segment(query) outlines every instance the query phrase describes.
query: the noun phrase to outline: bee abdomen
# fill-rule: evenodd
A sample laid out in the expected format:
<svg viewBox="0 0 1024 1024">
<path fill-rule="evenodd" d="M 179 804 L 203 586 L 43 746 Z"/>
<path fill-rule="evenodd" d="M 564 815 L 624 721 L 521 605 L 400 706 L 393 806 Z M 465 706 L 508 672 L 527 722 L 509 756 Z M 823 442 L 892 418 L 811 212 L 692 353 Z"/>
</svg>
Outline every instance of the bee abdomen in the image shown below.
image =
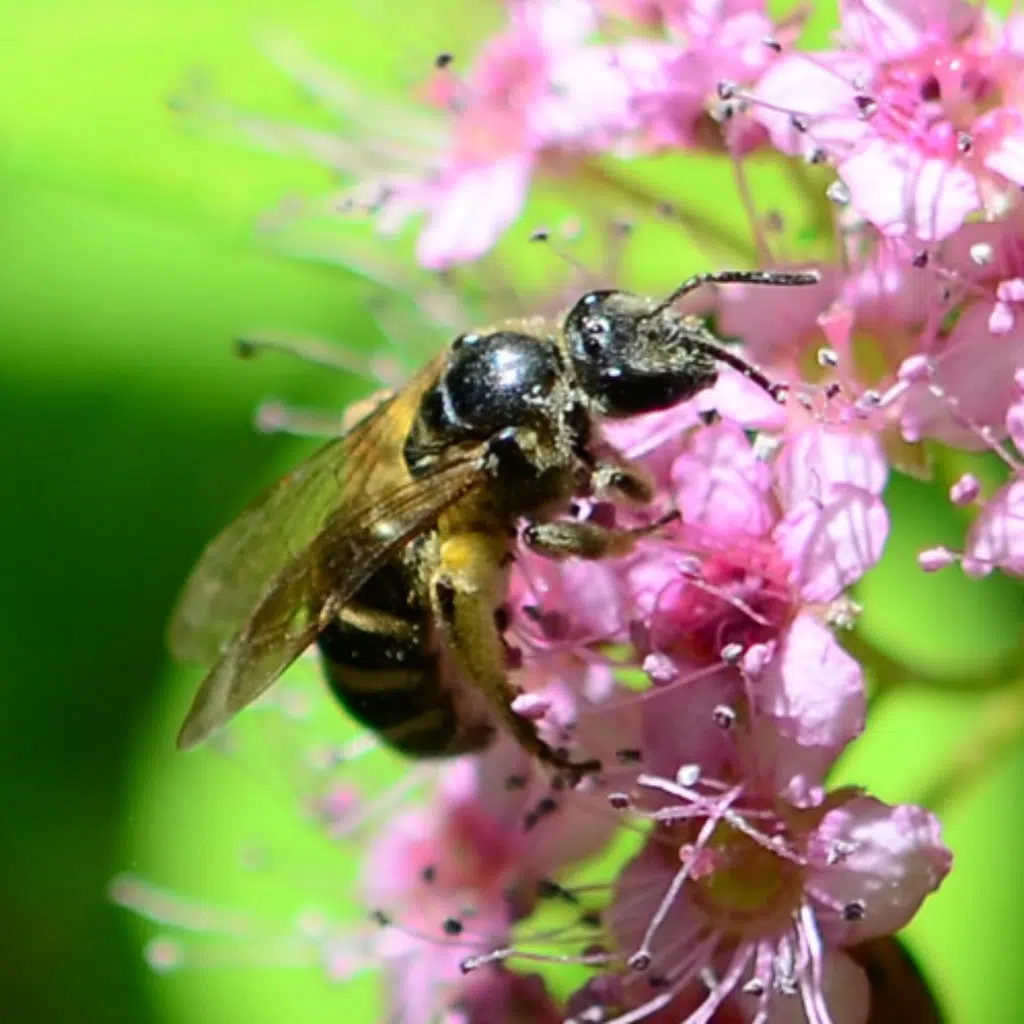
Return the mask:
<svg viewBox="0 0 1024 1024">
<path fill-rule="evenodd" d="M 482 749 L 491 739 L 494 729 L 477 715 L 467 715 L 454 680 L 445 678 L 440 659 L 432 647 L 428 620 L 417 621 L 363 606 L 354 605 L 344 609 L 320 634 L 318 641 L 327 681 L 336 698 L 357 721 L 377 734 L 388 745 L 406 757 L 421 758 L 452 756 Z"/>
</svg>

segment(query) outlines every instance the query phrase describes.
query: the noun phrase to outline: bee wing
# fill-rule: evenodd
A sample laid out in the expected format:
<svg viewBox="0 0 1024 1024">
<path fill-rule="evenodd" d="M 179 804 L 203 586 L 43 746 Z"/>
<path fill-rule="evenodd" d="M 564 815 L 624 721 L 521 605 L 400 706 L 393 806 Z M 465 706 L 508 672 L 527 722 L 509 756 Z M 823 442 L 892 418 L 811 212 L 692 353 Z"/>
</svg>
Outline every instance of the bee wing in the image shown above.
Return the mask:
<svg viewBox="0 0 1024 1024">
<path fill-rule="evenodd" d="M 373 502 L 339 508 L 304 550 L 294 555 L 273 579 L 199 688 L 177 739 L 181 750 L 194 746 L 263 693 L 315 638 L 327 618 L 345 605 L 364 582 L 406 543 L 434 523 L 443 511 L 483 483 L 486 445 L 478 445 L 452 453 L 423 476 L 377 495 Z"/>
<path fill-rule="evenodd" d="M 229 642 L 238 633 L 273 580 L 312 542 L 338 507 L 369 502 L 403 467 L 401 450 L 422 394 L 436 374 L 436 361 L 427 366 L 400 393 L 382 402 L 342 437 L 327 443 L 297 468 L 266 490 L 208 545 L 184 587 L 170 623 L 168 637 L 171 652 L 178 660 L 210 666 L 219 658 Z"/>
</svg>

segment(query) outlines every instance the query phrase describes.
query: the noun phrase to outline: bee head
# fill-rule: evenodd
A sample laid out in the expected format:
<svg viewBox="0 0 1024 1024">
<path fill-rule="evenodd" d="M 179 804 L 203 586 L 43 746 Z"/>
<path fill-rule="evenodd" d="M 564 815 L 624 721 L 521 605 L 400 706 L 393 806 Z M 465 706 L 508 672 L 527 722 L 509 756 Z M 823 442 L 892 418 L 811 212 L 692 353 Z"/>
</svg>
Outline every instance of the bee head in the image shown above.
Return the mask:
<svg viewBox="0 0 1024 1024">
<path fill-rule="evenodd" d="M 717 378 L 716 353 L 706 342 L 704 329 L 666 304 L 626 292 L 606 290 L 586 293 L 567 314 L 563 326 L 565 343 L 579 384 L 602 414 L 612 417 L 623 417 L 663 409 L 688 399 L 714 384 Z"/>
</svg>

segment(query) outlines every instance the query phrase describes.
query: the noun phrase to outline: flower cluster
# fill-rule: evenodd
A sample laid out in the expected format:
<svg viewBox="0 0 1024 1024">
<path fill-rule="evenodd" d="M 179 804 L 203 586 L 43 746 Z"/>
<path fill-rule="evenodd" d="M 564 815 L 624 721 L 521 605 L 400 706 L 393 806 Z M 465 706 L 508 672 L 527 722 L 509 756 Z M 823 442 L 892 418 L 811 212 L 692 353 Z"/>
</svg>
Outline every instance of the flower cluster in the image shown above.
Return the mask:
<svg viewBox="0 0 1024 1024">
<path fill-rule="evenodd" d="M 656 500 L 640 508 L 593 495 L 563 512 L 578 520 L 636 528 L 642 537 L 628 553 L 595 561 L 545 559 L 520 544 L 500 617 L 520 713 L 547 743 L 603 766 L 582 780 L 549 772 L 504 736 L 483 754 L 415 769 L 419 801 L 402 785 L 368 803 L 337 784 L 352 762 L 328 758 L 317 822 L 330 837 L 357 841 L 366 924 L 320 923 L 289 940 L 338 979 L 370 966 L 383 971 L 391 1017 L 411 1024 L 558 1021 L 599 1024 L 809 1021 L 864 1024 L 873 998 L 863 944 L 900 931 L 951 868 L 935 814 L 830 783 L 832 765 L 867 726 L 866 680 L 853 643 L 860 611 L 853 587 L 881 558 L 891 524 L 885 489 L 892 473 L 931 474 L 937 451 L 992 452 L 1005 475 L 994 487 L 961 470 L 950 484 L 950 502 L 975 513 L 959 552 L 940 545 L 919 553 L 927 573 L 959 561 L 967 575 L 1024 574 L 1024 270 L 1024 21 L 955 0 L 840 0 L 840 30 L 830 50 L 798 49 L 803 17 L 774 18 L 759 0 L 507 0 L 505 25 L 469 59 L 443 52 L 416 91 L 416 109 L 369 102 L 353 85 L 289 47 L 275 57 L 343 118 L 337 135 L 229 114 L 253 138 L 314 153 L 348 179 L 331 208 L 342 216 L 368 215 L 388 237 L 417 219 L 415 258 L 428 272 L 481 262 L 524 213 L 533 184 L 581 198 L 568 212 L 607 249 L 591 277 L 615 286 L 628 276 L 620 231 L 592 212 L 629 199 L 647 214 L 715 235 L 713 209 L 682 214 L 669 195 L 657 201 L 619 173 L 627 160 L 692 152 L 715 155 L 749 217 L 748 257 L 771 269 L 813 268 L 819 283 L 795 289 L 739 284 L 702 289 L 694 311 L 782 388 L 769 390 L 730 366 L 699 396 L 668 410 L 601 425 L 601 439 L 652 479 Z M 747 164 L 763 157 L 784 169 L 788 201 L 817 231 L 759 206 Z M 173 926 L 180 923 L 161 893 L 124 881 L 118 898 Z M 443 274 L 430 286 L 462 315 L 466 300 Z M 572 871 L 599 854 L 599 880 L 582 883 Z M 566 295 L 551 288 L 534 308 L 554 309 Z"/>
</svg>

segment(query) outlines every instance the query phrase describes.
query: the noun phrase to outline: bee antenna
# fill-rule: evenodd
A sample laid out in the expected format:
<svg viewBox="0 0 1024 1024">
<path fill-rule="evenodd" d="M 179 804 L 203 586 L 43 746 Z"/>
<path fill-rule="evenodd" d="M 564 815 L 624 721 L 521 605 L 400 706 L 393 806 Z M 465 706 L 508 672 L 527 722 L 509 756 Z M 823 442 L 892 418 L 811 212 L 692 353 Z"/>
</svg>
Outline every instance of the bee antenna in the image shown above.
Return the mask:
<svg viewBox="0 0 1024 1024">
<path fill-rule="evenodd" d="M 780 404 L 784 403 L 788 397 L 789 387 L 784 383 L 774 381 L 755 366 L 723 345 L 717 338 L 704 328 L 694 326 L 687 329 L 686 344 L 709 354 L 715 359 L 732 367 L 761 388 Z"/>
<path fill-rule="evenodd" d="M 648 319 L 662 312 L 684 296 L 707 284 L 724 284 L 735 283 L 778 286 L 811 285 L 819 283 L 822 277 L 818 271 L 774 271 L 728 270 L 693 275 L 671 292 L 668 296 L 642 319 Z"/>
</svg>

